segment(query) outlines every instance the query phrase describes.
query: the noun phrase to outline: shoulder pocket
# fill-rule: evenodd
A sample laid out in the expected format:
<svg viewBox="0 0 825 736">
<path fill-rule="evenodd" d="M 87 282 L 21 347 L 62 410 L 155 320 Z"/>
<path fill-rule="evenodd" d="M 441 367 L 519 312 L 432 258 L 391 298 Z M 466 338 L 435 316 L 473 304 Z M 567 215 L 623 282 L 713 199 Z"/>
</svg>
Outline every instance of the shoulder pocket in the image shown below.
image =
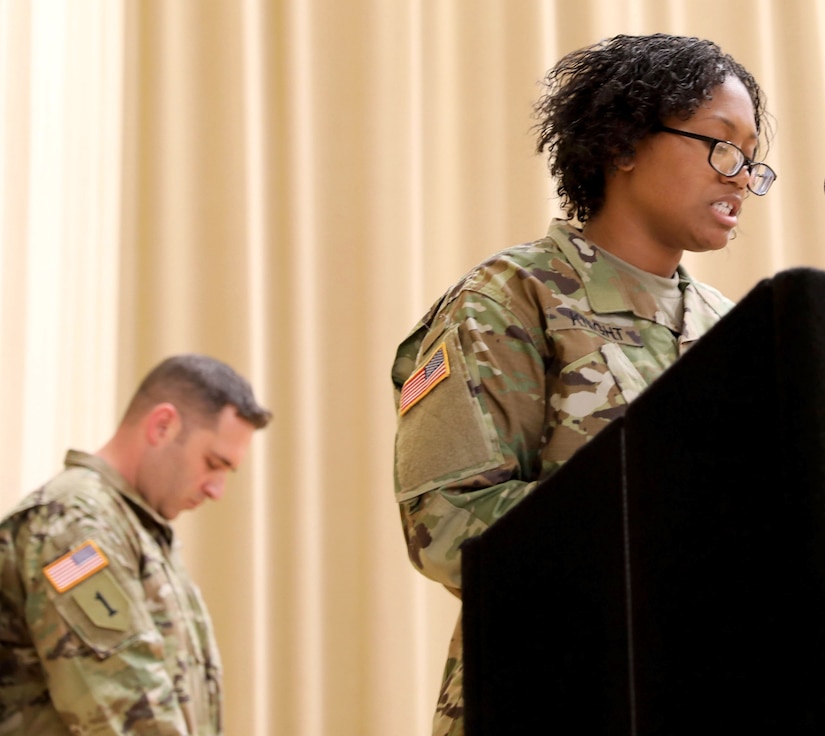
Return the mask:
<svg viewBox="0 0 825 736">
<path fill-rule="evenodd" d="M 142 611 L 133 602 L 127 592 L 107 567 L 62 593 L 48 592 L 53 598 L 53 604 L 66 625 L 101 659 L 110 655 L 125 647 L 129 642 L 147 629 L 148 621 Z"/>
<path fill-rule="evenodd" d="M 471 391 L 470 373 L 459 344 L 457 329 L 450 329 L 432 342 L 433 348 L 423 356 L 418 368 L 411 375 L 412 379 L 437 356 L 439 349 L 444 351 L 450 373 L 437 375 L 434 384 L 422 386 L 425 393 L 399 417 L 396 438 L 396 501 L 405 501 L 446 484 L 499 466 L 503 461 L 492 419 L 482 408 L 481 404 Z M 423 374 L 422 382 L 429 379 Z"/>
</svg>

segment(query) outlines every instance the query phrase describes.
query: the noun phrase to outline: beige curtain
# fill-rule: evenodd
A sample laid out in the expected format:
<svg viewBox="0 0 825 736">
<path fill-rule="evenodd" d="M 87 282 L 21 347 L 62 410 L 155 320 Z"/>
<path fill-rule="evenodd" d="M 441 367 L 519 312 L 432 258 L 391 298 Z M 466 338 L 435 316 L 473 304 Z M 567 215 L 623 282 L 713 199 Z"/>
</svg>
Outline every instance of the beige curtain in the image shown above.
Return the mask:
<svg viewBox="0 0 825 736">
<path fill-rule="evenodd" d="M 746 65 L 763 85 L 777 125 L 768 160 L 780 176 L 767 198 L 749 198 L 739 235 L 724 252 L 688 258 L 692 273 L 739 299 L 761 278 L 797 264 L 825 268 L 825 155 L 821 128 L 825 113 L 825 2 L 821 0 L 176 0 L 0 0 L 0 402 L 0 511 L 58 470 L 66 447 L 95 450 L 111 431 L 139 376 L 165 354 L 193 350 L 215 354 L 247 373 L 277 420 L 255 438 L 251 456 L 222 502 L 180 521 L 187 560 L 211 607 L 225 660 L 228 736 L 426 736 L 458 603 L 408 564 L 392 492 L 393 412 L 388 374 L 396 345 L 433 299 L 469 267 L 495 250 L 540 236 L 558 209 L 542 158 L 533 155 L 530 110 L 544 72 L 563 52 L 616 33 L 672 32 L 713 38 Z"/>
</svg>

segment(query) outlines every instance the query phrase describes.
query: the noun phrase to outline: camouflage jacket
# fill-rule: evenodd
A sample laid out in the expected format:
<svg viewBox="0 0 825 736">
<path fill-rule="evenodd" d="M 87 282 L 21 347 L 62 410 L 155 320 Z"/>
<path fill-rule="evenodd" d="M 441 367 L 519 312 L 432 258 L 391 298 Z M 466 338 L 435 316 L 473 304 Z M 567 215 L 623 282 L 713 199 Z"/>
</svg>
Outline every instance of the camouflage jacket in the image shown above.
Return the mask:
<svg viewBox="0 0 825 736">
<path fill-rule="evenodd" d="M 221 668 L 215 640 L 203 599 L 181 565 L 170 525 L 150 509 L 122 477 L 97 457 L 69 450 L 64 471 L 27 497 L 0 523 L 0 736 L 77 734 L 102 735 L 140 734 L 217 736 L 222 733 L 220 709 Z"/>
<path fill-rule="evenodd" d="M 399 347 L 392 372 L 398 418 L 395 451 L 395 486 L 410 558 L 418 570 L 460 596 L 460 544 L 488 528 L 613 419 L 692 344 L 732 308 L 733 303 L 712 288 L 694 281 L 680 266 L 678 274 L 684 309 L 681 331 L 674 329 L 654 295 L 630 271 L 620 268 L 566 222 L 554 221 L 544 239 L 503 251 L 469 272 L 431 308 Z M 460 713 L 459 695 L 441 693 L 440 710 Z M 460 665 L 460 627 L 452 644 L 448 669 Z M 462 733 L 458 728 L 446 728 L 435 733 Z"/>
</svg>

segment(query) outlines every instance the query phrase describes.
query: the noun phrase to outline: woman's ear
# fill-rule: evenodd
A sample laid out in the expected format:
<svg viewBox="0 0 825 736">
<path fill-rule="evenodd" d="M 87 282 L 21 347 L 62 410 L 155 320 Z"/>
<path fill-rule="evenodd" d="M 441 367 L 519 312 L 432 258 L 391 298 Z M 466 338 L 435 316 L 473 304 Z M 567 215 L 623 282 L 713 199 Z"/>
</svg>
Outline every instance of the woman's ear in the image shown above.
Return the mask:
<svg viewBox="0 0 825 736">
<path fill-rule="evenodd" d="M 635 156 L 632 154 L 624 154 L 624 155 L 617 157 L 614 161 L 615 170 L 626 172 L 631 171 L 635 166 Z"/>
</svg>

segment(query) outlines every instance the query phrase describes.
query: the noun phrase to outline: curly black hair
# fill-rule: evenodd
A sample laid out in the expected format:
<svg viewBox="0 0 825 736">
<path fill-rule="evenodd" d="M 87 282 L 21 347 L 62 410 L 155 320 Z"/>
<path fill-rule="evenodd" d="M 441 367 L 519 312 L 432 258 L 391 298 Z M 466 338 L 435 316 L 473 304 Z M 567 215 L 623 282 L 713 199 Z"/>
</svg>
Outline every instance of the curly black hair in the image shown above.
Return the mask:
<svg viewBox="0 0 825 736">
<path fill-rule="evenodd" d="M 757 133 L 764 129 L 766 120 L 765 98 L 754 77 L 739 63 L 713 42 L 692 37 L 653 34 L 646 36 L 619 35 L 567 54 L 548 72 L 543 81 L 545 92 L 535 104 L 538 154 L 547 151 L 550 174 L 557 179 L 557 192 L 568 217 L 576 216 L 582 224 L 598 213 L 604 203 L 606 173 L 615 162 L 633 155 L 637 143 L 651 132 L 667 117 L 674 115 L 686 120 L 694 114 L 701 103 L 711 99 L 714 88 L 731 75 L 741 80 L 753 101 Z"/>
</svg>

